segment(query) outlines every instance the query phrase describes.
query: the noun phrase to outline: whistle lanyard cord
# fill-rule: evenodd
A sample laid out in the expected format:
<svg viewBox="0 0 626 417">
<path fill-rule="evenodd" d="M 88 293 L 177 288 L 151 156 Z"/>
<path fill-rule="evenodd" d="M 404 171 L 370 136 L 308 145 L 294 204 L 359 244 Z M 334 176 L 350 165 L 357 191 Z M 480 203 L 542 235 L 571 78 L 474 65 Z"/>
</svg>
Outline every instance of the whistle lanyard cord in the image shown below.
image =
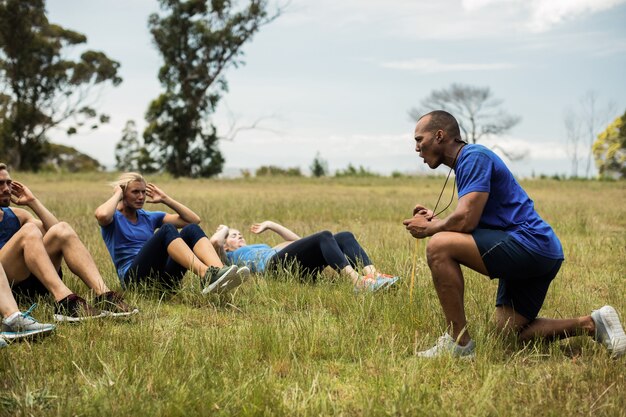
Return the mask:
<svg viewBox="0 0 626 417">
<path fill-rule="evenodd" d="M 433 214 L 428 220 L 431 221 L 435 217 L 442 213 L 449 208 L 452 203 L 454 195 L 455 190 L 456 182 L 453 184 L 453 188 L 450 201 L 441 211 L 437 212 L 437 208 L 439 204 L 446 187 L 452 171 L 456 164 L 457 158 L 464 146 L 464 144 L 457 152 L 451 168 L 450 169 L 438 198 L 434 209 Z M 419 251 L 419 245 L 420 239 L 415 239 L 415 244 L 413 256 L 412 268 L 411 272 L 410 293 L 410 300 L 412 303 L 413 297 L 413 290 L 414 286 L 416 269 L 417 265 L 417 259 Z"/>
</svg>

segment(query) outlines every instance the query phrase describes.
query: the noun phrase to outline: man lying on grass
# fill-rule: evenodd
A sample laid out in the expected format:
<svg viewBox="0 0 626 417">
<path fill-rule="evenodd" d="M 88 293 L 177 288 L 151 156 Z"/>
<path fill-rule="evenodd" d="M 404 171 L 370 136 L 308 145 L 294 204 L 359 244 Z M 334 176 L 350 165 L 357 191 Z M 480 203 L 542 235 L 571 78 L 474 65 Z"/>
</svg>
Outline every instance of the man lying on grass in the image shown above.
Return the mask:
<svg viewBox="0 0 626 417">
<path fill-rule="evenodd" d="M 414 208 L 413 217 L 403 222 L 414 238 L 431 237 L 427 246 L 427 259 L 434 285 L 449 328 L 433 348 L 419 353 L 423 357 L 450 355 L 468 357 L 474 356 L 474 344 L 468 332 L 464 306 L 464 281 L 461 264 L 491 278 L 499 278 L 496 302 L 496 319 L 498 328 L 514 330 L 522 341 L 534 338 L 554 339 L 587 334 L 606 346 L 612 356 L 620 356 L 626 352 L 626 337 L 614 307 L 604 306 L 590 315 L 565 319 L 537 318 L 552 279 L 556 276 L 564 258 L 560 242 L 552 229 L 536 212 L 532 201 L 497 155 L 481 145 L 467 144 L 461 139 L 459 126 L 455 118 L 445 111 L 434 111 L 423 116 L 417 123 L 414 134 L 416 150 L 430 168 L 434 169 L 443 164 L 454 170 L 458 187 L 458 204 L 453 213 L 441 219 L 432 211 L 419 204 Z"/>
<path fill-rule="evenodd" d="M 202 280 L 202 294 L 214 293 L 220 295 L 227 293 L 244 282 L 249 275 L 249 269 L 244 267 L 230 266 L 225 267 L 204 232 L 198 225 L 200 217 L 190 209 L 172 198 L 155 185 L 147 182 L 139 173 L 123 173 L 118 180 L 112 184 L 114 188 L 113 195 L 95 210 L 95 216 L 101 228 L 103 238 L 117 270 L 119 278 L 123 286 L 142 282 L 156 284 L 169 289 L 177 287 L 188 269 Z M 154 204 L 163 203 L 176 213 L 172 214 L 159 211 L 148 211 L 143 209 L 145 202 Z"/>
<path fill-rule="evenodd" d="M 0 259 L 13 290 L 17 296 L 35 297 L 39 295 L 43 296 L 50 292 L 56 301 L 54 319 L 58 321 L 76 321 L 107 316 L 125 316 L 137 313 L 137 309 L 125 303 L 121 294 L 109 290 L 89 253 L 71 226 L 64 222 L 60 222 L 35 196 L 24 184 L 12 180 L 6 165 L 0 162 Z M 81 279 L 95 294 L 95 309 L 82 298 L 73 293 L 61 280 L 61 264 L 64 259 L 71 271 Z M 9 207 L 12 202 L 17 205 L 29 207 L 38 218 L 25 209 Z"/>
<path fill-rule="evenodd" d="M 238 229 L 230 229 L 225 225 L 220 225 L 210 240 L 222 258 L 232 264 L 248 266 L 253 272 L 261 272 L 293 263 L 301 267 L 303 272 L 308 275 L 315 275 L 330 266 L 340 274 L 349 278 L 354 285 L 355 291 L 373 292 L 391 287 L 398 281 L 398 277 L 379 273 L 364 250 L 351 232 L 341 232 L 333 235 L 330 231 L 319 232 L 302 238 L 287 228 L 270 220 L 251 225 L 250 230 L 257 235 L 269 229 L 285 240 L 273 248 L 266 244 L 260 244 L 248 245 Z M 363 266 L 362 274 L 356 271 L 359 265 Z"/>
</svg>

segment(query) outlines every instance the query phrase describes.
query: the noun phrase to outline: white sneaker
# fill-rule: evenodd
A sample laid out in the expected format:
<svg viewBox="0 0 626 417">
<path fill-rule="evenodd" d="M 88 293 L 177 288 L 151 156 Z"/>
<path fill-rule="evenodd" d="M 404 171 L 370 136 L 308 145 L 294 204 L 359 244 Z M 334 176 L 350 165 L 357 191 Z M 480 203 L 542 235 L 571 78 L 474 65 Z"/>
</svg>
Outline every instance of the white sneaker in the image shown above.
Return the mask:
<svg viewBox="0 0 626 417">
<path fill-rule="evenodd" d="M 601 308 L 592 312 L 591 317 L 595 324 L 595 331 L 594 340 L 605 345 L 611 356 L 612 357 L 618 357 L 626 353 L 626 335 L 620 322 L 619 317 L 615 309 L 612 306 L 606 305 Z"/>
<path fill-rule="evenodd" d="M 4 338 L 2 337 L 0 337 L 0 348 L 3 348 L 7 346 L 8 345 Z"/>
<path fill-rule="evenodd" d="M 471 359 L 475 357 L 475 344 L 472 339 L 466 346 L 459 346 L 454 339 L 447 333 L 438 338 L 438 340 L 435 346 L 427 350 L 416 353 L 418 357 L 424 357 L 431 358 L 445 356 L 459 357 L 465 359 Z"/>
</svg>

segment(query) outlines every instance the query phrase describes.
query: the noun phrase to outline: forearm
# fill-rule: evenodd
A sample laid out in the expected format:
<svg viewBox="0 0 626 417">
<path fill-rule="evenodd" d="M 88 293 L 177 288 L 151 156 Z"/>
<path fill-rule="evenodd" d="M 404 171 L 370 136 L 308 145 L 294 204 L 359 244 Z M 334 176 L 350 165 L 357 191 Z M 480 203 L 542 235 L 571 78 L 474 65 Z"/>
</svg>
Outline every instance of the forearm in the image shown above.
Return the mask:
<svg viewBox="0 0 626 417">
<path fill-rule="evenodd" d="M 34 213 L 39 219 L 42 223 L 43 227 L 45 231 L 49 230 L 52 226 L 56 225 L 59 221 L 38 199 L 34 199 L 33 201 L 28 204 L 28 206 Z"/>
<path fill-rule="evenodd" d="M 439 219 L 435 218 L 430 221 L 426 227 L 426 235 L 431 236 L 440 232 L 446 231 L 464 233 L 470 233 L 475 229 L 477 225 L 462 213 L 455 212 L 443 219 Z"/>
<path fill-rule="evenodd" d="M 106 201 L 95 210 L 95 215 L 100 225 L 105 225 L 110 224 L 113 219 L 118 204 L 121 200 L 121 191 L 115 193 Z"/>
<path fill-rule="evenodd" d="M 289 229 L 280 224 L 273 222 L 269 222 L 268 228 L 280 236 L 286 241 L 297 241 L 301 237 Z"/>
<path fill-rule="evenodd" d="M 162 200 L 162 203 L 166 205 L 173 210 L 179 215 L 182 220 L 190 224 L 199 224 L 201 220 L 199 216 L 194 212 L 190 209 L 181 203 L 175 200 L 170 197 L 167 197 Z"/>
</svg>

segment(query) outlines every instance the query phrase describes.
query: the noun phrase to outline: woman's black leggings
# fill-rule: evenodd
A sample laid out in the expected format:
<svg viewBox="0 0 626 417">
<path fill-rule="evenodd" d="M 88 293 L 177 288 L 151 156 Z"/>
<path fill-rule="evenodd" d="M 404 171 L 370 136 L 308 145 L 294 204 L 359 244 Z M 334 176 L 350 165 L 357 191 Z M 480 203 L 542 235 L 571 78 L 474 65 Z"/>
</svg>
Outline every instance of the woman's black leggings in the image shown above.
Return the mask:
<svg viewBox="0 0 626 417">
<path fill-rule="evenodd" d="M 320 272 L 325 268 L 329 266 L 338 271 L 340 271 L 349 265 L 356 267 L 358 263 L 363 266 L 371 265 L 371 262 L 367 254 L 351 232 L 341 232 L 334 235 L 328 231 L 323 231 L 295 241 L 272 257 L 271 264 L 296 262 L 301 267 L 303 272 L 309 274 L 314 274 Z"/>
</svg>

